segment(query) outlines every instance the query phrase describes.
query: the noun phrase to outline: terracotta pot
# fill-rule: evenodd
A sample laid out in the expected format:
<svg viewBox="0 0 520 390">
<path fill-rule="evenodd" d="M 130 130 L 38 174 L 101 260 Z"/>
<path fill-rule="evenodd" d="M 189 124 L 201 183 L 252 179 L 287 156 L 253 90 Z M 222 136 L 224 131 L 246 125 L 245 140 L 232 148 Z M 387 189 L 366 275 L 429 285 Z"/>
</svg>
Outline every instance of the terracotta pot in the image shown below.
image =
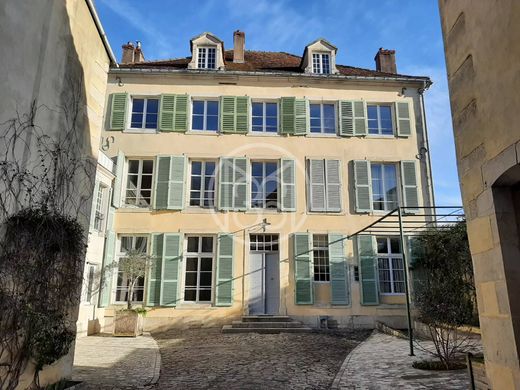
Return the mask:
<svg viewBox="0 0 520 390">
<path fill-rule="evenodd" d="M 115 313 L 114 329 L 113 336 L 130 337 L 135 337 L 143 334 L 143 316 L 140 314 L 132 310 L 120 310 Z"/>
</svg>

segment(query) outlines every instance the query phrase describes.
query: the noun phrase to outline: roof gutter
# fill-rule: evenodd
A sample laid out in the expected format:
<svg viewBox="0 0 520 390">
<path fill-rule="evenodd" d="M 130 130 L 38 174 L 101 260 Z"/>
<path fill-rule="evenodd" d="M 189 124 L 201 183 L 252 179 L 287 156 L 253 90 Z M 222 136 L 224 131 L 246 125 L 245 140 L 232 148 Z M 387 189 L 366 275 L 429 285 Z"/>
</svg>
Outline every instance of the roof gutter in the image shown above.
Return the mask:
<svg viewBox="0 0 520 390">
<path fill-rule="evenodd" d="M 108 55 L 112 65 L 118 68 L 119 66 L 110 45 L 107 37 L 105 33 L 92 0 L 85 0 L 91 15 L 94 20 L 97 29 L 103 43 L 105 49 Z"/>
<path fill-rule="evenodd" d="M 370 76 L 329 75 L 321 76 L 305 73 L 263 72 L 253 71 L 255 72 L 241 71 L 207 71 L 191 69 L 190 70 L 182 69 L 146 68 L 119 68 L 111 69 L 109 73 L 120 74 L 180 74 L 193 75 L 244 76 L 264 76 L 287 77 L 297 77 L 310 78 L 316 80 L 320 79 L 329 80 L 348 80 L 371 81 L 409 82 L 418 83 L 423 84 L 423 88 L 427 89 L 432 83 L 428 77 L 401 77 L 384 76 L 380 77 Z"/>
</svg>

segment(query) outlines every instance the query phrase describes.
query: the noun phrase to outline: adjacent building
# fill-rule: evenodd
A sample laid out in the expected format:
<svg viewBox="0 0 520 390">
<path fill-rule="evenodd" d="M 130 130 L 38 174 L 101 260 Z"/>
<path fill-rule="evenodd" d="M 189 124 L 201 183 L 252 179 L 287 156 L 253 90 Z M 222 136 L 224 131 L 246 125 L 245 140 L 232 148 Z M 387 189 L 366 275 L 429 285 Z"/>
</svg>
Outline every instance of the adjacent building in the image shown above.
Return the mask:
<svg viewBox="0 0 520 390">
<path fill-rule="evenodd" d="M 244 314 L 284 314 L 316 327 L 324 317 L 336 320 L 340 326 L 373 327 L 378 319 L 398 327 L 405 325 L 404 262 L 398 236 L 364 237 L 354 241 L 344 238 L 402 204 L 410 214 L 433 204 L 431 172 L 428 160 L 423 94 L 431 83 L 429 78 L 397 74 L 394 50 L 379 49 L 375 57 L 376 71 L 337 64 L 337 47 L 321 38 L 302 48 L 303 55 L 245 50 L 245 32 L 235 31 L 233 50 L 225 50 L 223 41 L 211 33 L 203 33 L 190 40 L 191 57 L 158 61 L 146 61 L 140 43 L 124 45 L 121 65 L 110 68 L 102 136 L 107 141 L 105 153 L 115 161 L 112 198 L 113 222 L 107 227 L 99 305 L 105 309 L 101 325 L 109 329 L 114 311 L 127 299 L 128 283 L 125 274 L 105 268 L 133 248 L 153 255 L 153 265 L 148 275 L 140 280 L 132 300 L 150 309 L 145 319 L 146 328 L 199 325 L 212 326 L 228 323 Z"/>
<path fill-rule="evenodd" d="M 495 2 L 460 0 L 439 0 L 443 33 L 459 175 L 473 261 L 480 321 L 487 374 L 494 389 L 520 389 L 520 309 L 518 297 L 520 290 L 520 130 L 518 125 L 520 101 L 520 79 L 519 72 L 520 44 L 518 38 L 520 34 L 520 2 L 513 0 Z"/>
</svg>

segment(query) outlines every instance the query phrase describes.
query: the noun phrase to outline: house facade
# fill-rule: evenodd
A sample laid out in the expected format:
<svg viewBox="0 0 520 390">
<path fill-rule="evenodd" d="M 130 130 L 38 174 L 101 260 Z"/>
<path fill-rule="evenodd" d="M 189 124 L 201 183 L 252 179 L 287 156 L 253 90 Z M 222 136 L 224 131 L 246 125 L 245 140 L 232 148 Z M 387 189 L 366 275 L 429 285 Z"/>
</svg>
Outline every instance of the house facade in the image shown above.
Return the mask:
<svg viewBox="0 0 520 390">
<path fill-rule="evenodd" d="M 191 57 L 161 61 L 145 61 L 140 43 L 123 45 L 123 63 L 109 72 L 103 139 L 108 140 L 106 153 L 116 163 L 112 201 L 114 209 L 113 223 L 106 233 L 104 268 L 133 248 L 144 251 L 153 256 L 153 264 L 146 277 L 139 281 L 132 300 L 150 309 L 144 321 L 147 329 L 178 326 L 225 324 L 245 314 L 282 314 L 316 327 L 322 317 L 333 318 L 341 326 L 372 327 L 377 318 L 399 327 L 405 324 L 404 263 L 398 237 L 361 237 L 353 241 L 345 238 L 402 204 L 412 214 L 421 206 L 432 206 L 433 199 L 422 93 L 431 84 L 428 78 L 396 74 L 395 51 L 380 49 L 376 56 L 377 71 L 336 64 L 337 47 L 322 38 L 304 47 L 302 57 L 280 52 L 245 51 L 245 33 L 236 31 L 233 50 L 225 50 L 223 41 L 207 32 L 190 40 Z M 108 328 L 115 309 L 123 305 L 128 293 L 127 279 L 116 270 L 103 272 L 99 303 L 104 309 L 104 322 Z"/>
</svg>

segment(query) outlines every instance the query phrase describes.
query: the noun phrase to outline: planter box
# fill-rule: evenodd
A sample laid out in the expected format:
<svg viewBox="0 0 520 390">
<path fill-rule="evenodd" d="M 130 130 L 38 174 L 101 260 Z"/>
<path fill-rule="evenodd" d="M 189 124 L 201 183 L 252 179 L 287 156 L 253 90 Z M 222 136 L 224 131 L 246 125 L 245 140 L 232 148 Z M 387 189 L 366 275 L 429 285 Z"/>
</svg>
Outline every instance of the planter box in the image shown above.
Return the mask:
<svg viewBox="0 0 520 390">
<path fill-rule="evenodd" d="M 116 311 L 115 315 L 113 335 L 123 337 L 135 337 L 143 334 L 143 316 L 139 314 L 132 310 L 123 310 L 119 311 Z"/>
</svg>

